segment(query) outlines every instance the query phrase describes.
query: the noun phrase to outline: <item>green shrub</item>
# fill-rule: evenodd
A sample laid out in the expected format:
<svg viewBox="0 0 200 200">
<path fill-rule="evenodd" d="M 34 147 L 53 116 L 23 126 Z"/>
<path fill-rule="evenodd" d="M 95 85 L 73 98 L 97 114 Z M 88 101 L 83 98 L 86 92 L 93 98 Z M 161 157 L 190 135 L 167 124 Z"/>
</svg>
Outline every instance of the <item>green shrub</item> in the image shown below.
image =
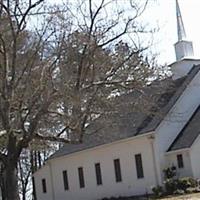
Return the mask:
<svg viewBox="0 0 200 200">
<path fill-rule="evenodd" d="M 175 190 L 173 194 L 177 195 L 181 195 L 185 194 L 185 191 L 180 189 L 176 189 L 178 190 Z"/>
<path fill-rule="evenodd" d="M 167 194 L 169 195 L 174 194 L 174 193 L 178 188 L 178 180 L 170 178 L 171 179 L 166 179 L 164 182 L 165 189 Z"/>
<path fill-rule="evenodd" d="M 184 192 L 187 192 L 188 188 L 195 188 L 197 185 L 197 181 L 194 179 L 190 177 L 186 177 L 178 179 L 178 188 L 182 190 L 184 190 Z"/>
<path fill-rule="evenodd" d="M 176 175 L 176 167 L 174 166 L 170 167 L 169 167 L 163 170 L 165 180 L 166 179 L 171 179 L 175 177 Z"/>
<path fill-rule="evenodd" d="M 152 190 L 153 193 L 155 197 L 160 197 L 164 195 L 163 187 L 161 186 L 155 186 L 157 187 L 153 187 Z"/>
</svg>

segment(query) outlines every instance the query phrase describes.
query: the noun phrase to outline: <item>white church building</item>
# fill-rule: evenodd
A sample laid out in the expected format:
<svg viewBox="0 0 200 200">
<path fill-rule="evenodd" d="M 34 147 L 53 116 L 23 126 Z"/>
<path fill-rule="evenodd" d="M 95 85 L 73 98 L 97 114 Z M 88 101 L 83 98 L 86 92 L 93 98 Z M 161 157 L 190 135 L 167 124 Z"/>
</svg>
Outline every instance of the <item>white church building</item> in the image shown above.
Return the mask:
<svg viewBox="0 0 200 200">
<path fill-rule="evenodd" d="M 76 145 L 66 145 L 59 150 L 48 159 L 45 165 L 34 174 L 37 200 L 95 200 L 107 197 L 131 196 L 151 193 L 152 186 L 162 185 L 163 181 L 163 169 L 172 166 L 176 166 L 178 176 L 200 178 L 200 72 L 200 60 L 194 58 L 192 42 L 186 40 L 186 35 L 178 3 L 177 0 L 177 13 L 178 41 L 175 45 L 176 61 L 171 66 L 173 74 L 172 77 L 157 84 L 162 87 L 162 91 L 157 99 L 157 107 L 156 111 L 162 111 L 162 114 L 145 114 L 133 112 L 128 108 L 124 108 L 122 113 L 112 117 L 108 116 L 99 130 L 93 134 L 84 136 L 83 143 Z M 135 98 L 134 94 L 130 94 L 125 97 L 121 97 L 123 101 L 131 101 Z M 151 95 L 157 91 L 150 88 L 146 91 Z M 95 125 L 95 127 L 100 127 L 101 123 Z"/>
</svg>

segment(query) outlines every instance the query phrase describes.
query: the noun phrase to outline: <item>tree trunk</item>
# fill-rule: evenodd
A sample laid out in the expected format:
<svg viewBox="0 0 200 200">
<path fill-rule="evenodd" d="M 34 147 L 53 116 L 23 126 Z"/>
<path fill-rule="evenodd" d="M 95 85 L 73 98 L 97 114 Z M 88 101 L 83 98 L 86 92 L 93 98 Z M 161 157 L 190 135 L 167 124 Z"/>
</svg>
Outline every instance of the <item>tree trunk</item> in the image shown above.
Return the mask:
<svg viewBox="0 0 200 200">
<path fill-rule="evenodd" d="M 17 175 L 17 166 L 11 162 L 8 162 L 5 169 L 4 173 L 5 187 L 6 189 L 5 200 L 19 200 L 18 186 Z"/>
<path fill-rule="evenodd" d="M 34 177 L 32 177 L 32 181 L 33 193 L 31 194 L 33 194 L 32 198 L 33 200 L 37 200 L 36 192 L 35 183 Z"/>
<path fill-rule="evenodd" d="M 6 200 L 5 193 L 6 195 L 5 190 L 6 192 L 4 183 L 4 179 L 1 175 L 0 180 L 1 178 L 0 182 L 1 180 L 1 196 L 2 200 Z"/>
<path fill-rule="evenodd" d="M 30 154 L 31 169 L 31 173 L 33 176 L 34 171 L 35 173 L 36 167 L 36 163 L 34 163 L 34 155 L 32 150 Z M 35 185 L 34 177 L 32 176 L 32 189 L 33 187 L 32 198 L 33 200 L 37 200 L 36 192 Z"/>
<path fill-rule="evenodd" d="M 22 200 L 26 200 L 26 190 L 23 190 L 22 193 Z"/>
</svg>

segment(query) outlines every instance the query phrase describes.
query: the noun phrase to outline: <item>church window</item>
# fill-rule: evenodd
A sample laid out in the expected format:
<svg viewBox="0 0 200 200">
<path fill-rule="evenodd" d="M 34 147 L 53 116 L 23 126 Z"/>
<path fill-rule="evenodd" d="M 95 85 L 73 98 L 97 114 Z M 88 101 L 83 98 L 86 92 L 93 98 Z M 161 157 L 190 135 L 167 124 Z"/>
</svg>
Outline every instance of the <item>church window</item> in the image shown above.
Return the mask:
<svg viewBox="0 0 200 200">
<path fill-rule="evenodd" d="M 97 185 L 102 185 L 102 181 L 101 168 L 100 163 L 95 163 L 95 167 L 96 177 Z"/>
<path fill-rule="evenodd" d="M 120 159 L 115 159 L 114 162 L 115 176 L 116 182 L 121 182 L 122 181 L 121 170 L 120 163 Z"/>
<path fill-rule="evenodd" d="M 137 176 L 138 179 L 144 178 L 143 166 L 142 162 L 142 158 L 141 154 L 136 154 L 135 157 L 136 168 Z"/>
<path fill-rule="evenodd" d="M 177 156 L 177 160 L 178 168 L 184 168 L 184 165 L 183 158 L 182 154 L 178 154 Z"/>
<path fill-rule="evenodd" d="M 46 183 L 46 179 L 42 179 L 42 187 L 43 193 L 47 193 Z"/>
<path fill-rule="evenodd" d="M 84 188 L 85 186 L 84 176 L 83 167 L 79 167 L 78 169 L 79 181 L 80 188 Z"/>
<path fill-rule="evenodd" d="M 64 170 L 63 173 L 63 180 L 64 188 L 65 190 L 69 190 L 68 177 L 67 170 Z"/>
</svg>

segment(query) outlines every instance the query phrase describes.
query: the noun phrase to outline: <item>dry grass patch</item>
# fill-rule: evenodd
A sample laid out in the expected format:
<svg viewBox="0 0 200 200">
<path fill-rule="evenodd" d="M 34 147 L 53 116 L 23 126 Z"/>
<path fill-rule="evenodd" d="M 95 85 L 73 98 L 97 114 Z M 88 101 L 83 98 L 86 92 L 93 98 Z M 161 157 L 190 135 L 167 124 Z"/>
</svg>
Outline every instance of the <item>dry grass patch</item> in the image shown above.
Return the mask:
<svg viewBox="0 0 200 200">
<path fill-rule="evenodd" d="M 163 198 L 160 200 L 200 200 L 200 193 L 195 193 L 195 194 L 181 195 L 183 196 L 171 197 Z"/>
</svg>

